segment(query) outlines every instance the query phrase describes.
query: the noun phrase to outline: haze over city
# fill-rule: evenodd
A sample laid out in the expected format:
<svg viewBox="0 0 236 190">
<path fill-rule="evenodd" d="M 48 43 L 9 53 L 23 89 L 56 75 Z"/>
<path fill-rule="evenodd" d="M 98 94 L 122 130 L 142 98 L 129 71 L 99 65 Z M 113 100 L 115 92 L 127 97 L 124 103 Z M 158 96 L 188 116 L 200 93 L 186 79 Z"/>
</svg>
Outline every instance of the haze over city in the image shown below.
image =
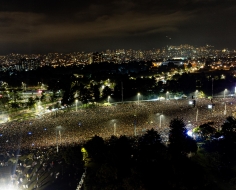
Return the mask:
<svg viewBox="0 0 236 190">
<path fill-rule="evenodd" d="M 148 0 L 144 1 L 124 1 L 106 0 L 98 1 L 94 0 L 88 1 L 77 1 L 73 0 L 65 1 L 46 0 L 36 1 L 24 0 L 20 1 L 10 0 L 4 0 L 0 2 L 0 55 L 11 53 L 39 53 L 60 52 L 89 51 L 94 52 L 109 49 L 145 49 L 159 48 L 166 45 L 191 44 L 197 46 L 201 46 L 207 44 L 213 44 L 217 49 L 230 48 L 234 50 L 235 46 L 234 42 L 236 38 L 234 34 L 235 25 L 234 21 L 235 15 L 236 2 L 229 0 L 222 1 L 202 0 L 190 0 L 186 1 L 182 0 L 174 1 L 169 0 L 163 1 L 162 0 L 152 1 Z"/>
</svg>

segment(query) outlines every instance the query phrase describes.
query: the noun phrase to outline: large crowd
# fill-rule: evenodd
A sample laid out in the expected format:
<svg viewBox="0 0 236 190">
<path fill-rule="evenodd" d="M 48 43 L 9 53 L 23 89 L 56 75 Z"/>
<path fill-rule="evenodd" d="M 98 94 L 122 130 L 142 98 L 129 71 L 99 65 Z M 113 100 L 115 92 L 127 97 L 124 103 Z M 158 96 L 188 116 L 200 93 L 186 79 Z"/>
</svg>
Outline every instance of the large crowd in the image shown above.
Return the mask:
<svg viewBox="0 0 236 190">
<path fill-rule="evenodd" d="M 145 101 L 114 104 L 107 106 L 97 106 L 90 108 L 67 111 L 63 110 L 42 115 L 41 118 L 7 122 L 0 125 L 0 153 L 6 154 L 10 157 L 14 157 L 18 154 L 33 154 L 32 161 L 28 171 L 24 169 L 28 167 L 24 162 L 18 162 L 11 176 L 11 184 L 22 189 L 43 189 L 47 186 L 48 180 L 56 180 L 61 177 L 60 160 L 51 160 L 53 154 L 60 150 L 72 145 L 82 144 L 95 135 L 102 137 L 105 139 L 113 135 L 119 136 L 124 135 L 129 136 L 142 135 L 147 130 L 152 128 L 156 129 L 163 138 L 168 138 L 169 125 L 171 120 L 175 118 L 182 118 L 189 130 L 204 123 L 209 123 L 218 130 L 228 116 L 234 115 L 236 102 L 234 97 L 222 99 L 218 98 L 213 100 L 207 99 L 196 99 L 196 105 L 189 104 L 192 100 L 188 99 L 153 101 Z M 78 172 L 71 174 L 67 177 L 77 178 L 81 175 L 82 169 L 77 169 Z M 8 162 L 1 162 L 1 166 L 7 166 Z M 213 105 L 212 109 L 208 109 L 208 105 Z M 57 165 L 60 167 L 53 167 Z"/>
<path fill-rule="evenodd" d="M 236 98 L 226 98 L 224 99 L 216 99 L 212 100 L 208 99 L 197 99 L 195 106 L 189 104 L 189 99 L 154 101 L 147 101 L 128 103 L 113 104 L 109 106 L 96 106 L 92 108 L 81 109 L 70 111 L 60 111 L 57 113 L 46 114 L 38 118 L 27 120 L 8 122 L 0 125 L 0 148 L 3 150 L 25 148 L 30 148 L 67 145 L 82 143 L 94 136 L 97 135 L 105 139 L 113 135 L 119 136 L 122 135 L 131 136 L 143 134 L 146 130 L 153 128 L 163 135 L 167 135 L 170 121 L 174 118 L 183 118 L 186 124 L 192 128 L 208 122 L 212 122 L 214 127 L 219 129 L 226 117 L 234 114 L 234 110 L 236 103 Z M 213 104 L 213 108 L 209 110 L 208 105 Z"/>
</svg>

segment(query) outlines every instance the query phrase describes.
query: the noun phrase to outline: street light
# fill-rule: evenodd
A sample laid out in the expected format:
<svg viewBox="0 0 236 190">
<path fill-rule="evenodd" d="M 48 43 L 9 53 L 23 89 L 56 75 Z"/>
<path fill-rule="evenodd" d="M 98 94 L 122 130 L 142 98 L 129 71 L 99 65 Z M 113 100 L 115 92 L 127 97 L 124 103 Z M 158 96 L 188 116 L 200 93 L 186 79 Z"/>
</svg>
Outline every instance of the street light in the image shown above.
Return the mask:
<svg viewBox="0 0 236 190">
<path fill-rule="evenodd" d="M 56 128 L 56 140 L 57 148 L 57 152 L 59 152 L 58 143 L 58 135 L 59 132 L 60 140 L 60 145 L 61 143 L 61 132 L 62 126 L 57 126 Z M 58 132 L 57 134 L 57 130 Z"/>
<path fill-rule="evenodd" d="M 167 101 L 168 97 L 169 92 L 167 90 L 166 95 L 166 99 Z"/>
<path fill-rule="evenodd" d="M 139 104 L 139 99 L 140 93 L 138 93 L 138 106 Z"/>
<path fill-rule="evenodd" d="M 116 123 L 114 123 L 114 137 L 116 134 Z"/>
<path fill-rule="evenodd" d="M 76 113 L 77 111 L 77 104 L 78 100 L 76 98 Z"/>
<path fill-rule="evenodd" d="M 198 110 L 197 108 L 196 115 L 196 123 L 198 120 Z"/>
<path fill-rule="evenodd" d="M 198 90 L 196 90 L 195 93 L 195 99 L 199 98 L 198 97 Z"/>
<path fill-rule="evenodd" d="M 213 98 L 213 84 L 214 78 L 212 78 L 212 100 Z"/>
<path fill-rule="evenodd" d="M 26 92 L 26 83 L 22 82 L 23 92 L 24 103 L 25 102 L 26 102 L 25 94 Z"/>
<path fill-rule="evenodd" d="M 225 100 L 225 95 L 227 90 L 226 88 L 224 91 L 224 98 Z"/>
<path fill-rule="evenodd" d="M 110 96 L 108 96 L 108 103 L 109 105 Z"/>
<path fill-rule="evenodd" d="M 160 114 L 160 127 L 161 129 L 161 124 L 162 124 L 161 120 L 162 114 Z"/>
<path fill-rule="evenodd" d="M 226 115 L 227 111 L 226 106 L 226 102 L 225 104 L 224 115 Z"/>
<path fill-rule="evenodd" d="M 134 134 L 136 137 L 136 128 L 137 120 L 136 115 L 134 115 Z"/>
</svg>

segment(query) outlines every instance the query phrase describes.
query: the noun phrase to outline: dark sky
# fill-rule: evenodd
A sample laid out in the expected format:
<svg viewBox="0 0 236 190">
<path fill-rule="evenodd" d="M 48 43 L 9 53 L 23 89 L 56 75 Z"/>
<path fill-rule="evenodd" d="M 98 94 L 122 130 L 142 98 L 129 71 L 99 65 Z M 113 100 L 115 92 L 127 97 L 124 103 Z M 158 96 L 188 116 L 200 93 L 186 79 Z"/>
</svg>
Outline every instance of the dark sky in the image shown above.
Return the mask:
<svg viewBox="0 0 236 190">
<path fill-rule="evenodd" d="M 236 0 L 128 0 L 24 0 L 0 0 L 0 55 L 11 53 L 40 53 L 57 52 L 98 51 L 109 49 L 140 49 L 145 50 L 162 47 L 166 45 L 173 45 L 188 44 L 196 46 L 202 46 L 206 44 L 214 45 L 217 48 L 221 49 L 226 48 L 236 48 Z"/>
</svg>

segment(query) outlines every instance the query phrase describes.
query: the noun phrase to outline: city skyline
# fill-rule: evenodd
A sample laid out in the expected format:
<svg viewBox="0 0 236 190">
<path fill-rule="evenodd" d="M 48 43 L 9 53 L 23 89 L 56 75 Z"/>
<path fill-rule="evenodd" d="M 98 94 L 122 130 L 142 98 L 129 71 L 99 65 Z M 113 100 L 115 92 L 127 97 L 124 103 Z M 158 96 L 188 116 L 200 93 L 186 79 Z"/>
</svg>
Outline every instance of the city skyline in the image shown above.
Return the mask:
<svg viewBox="0 0 236 190">
<path fill-rule="evenodd" d="M 174 2 L 168 1 L 106 1 L 76 1 L 72 0 L 68 1 L 35 1 L 25 0 L 21 1 L 10 0 L 0 2 L 0 55 L 12 53 L 24 53 L 28 54 L 35 53 L 64 52 L 62 53 L 82 51 L 92 52 L 101 51 L 108 49 L 146 49 L 159 48 L 168 45 L 191 44 L 195 46 L 202 46 L 206 44 L 211 44 L 220 49 L 226 48 L 235 49 L 234 43 L 235 37 L 234 33 L 235 25 L 232 18 L 235 17 L 236 2 L 228 0 L 222 2 L 214 1 L 192 0 L 188 1 L 180 0 Z"/>
</svg>

